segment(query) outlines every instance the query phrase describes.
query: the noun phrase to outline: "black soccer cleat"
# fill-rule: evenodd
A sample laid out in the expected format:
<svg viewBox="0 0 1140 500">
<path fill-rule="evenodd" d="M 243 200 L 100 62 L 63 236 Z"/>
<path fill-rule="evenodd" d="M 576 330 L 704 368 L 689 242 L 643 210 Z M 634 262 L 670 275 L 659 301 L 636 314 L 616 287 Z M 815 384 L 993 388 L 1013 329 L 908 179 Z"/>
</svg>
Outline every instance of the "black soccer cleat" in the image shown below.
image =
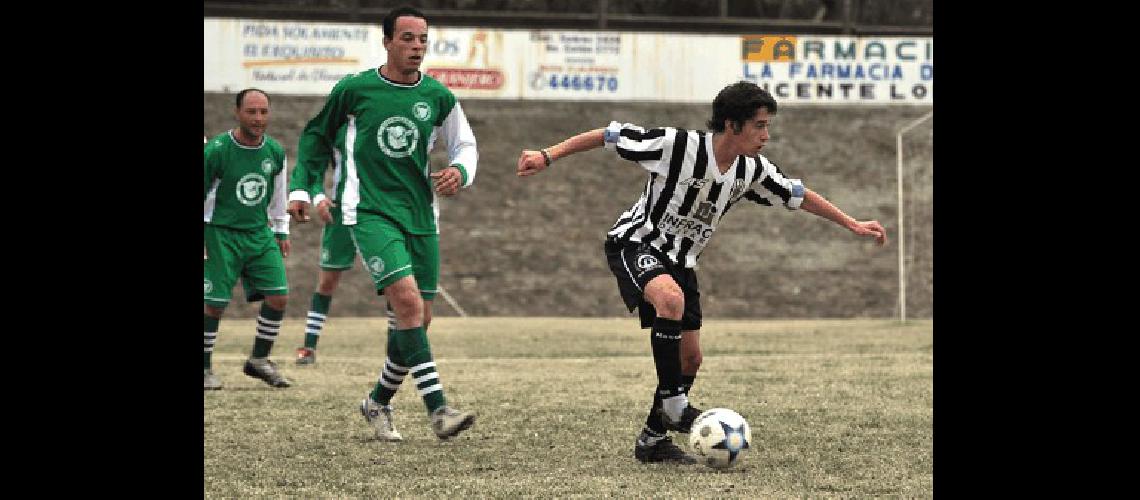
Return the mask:
<svg viewBox="0 0 1140 500">
<path fill-rule="evenodd" d="M 660 420 L 667 430 L 688 434 L 695 420 L 703 411 L 689 404 L 682 412 L 680 421 L 674 422 L 668 417 L 666 412 L 662 409 L 657 409 L 660 416 Z"/>
<path fill-rule="evenodd" d="M 668 437 L 664 437 L 658 440 L 652 445 L 647 444 L 644 438 L 646 437 L 643 432 L 636 441 L 634 455 L 637 460 L 643 463 L 673 463 L 689 465 L 697 463 L 697 460 L 683 451 Z"/>
</svg>

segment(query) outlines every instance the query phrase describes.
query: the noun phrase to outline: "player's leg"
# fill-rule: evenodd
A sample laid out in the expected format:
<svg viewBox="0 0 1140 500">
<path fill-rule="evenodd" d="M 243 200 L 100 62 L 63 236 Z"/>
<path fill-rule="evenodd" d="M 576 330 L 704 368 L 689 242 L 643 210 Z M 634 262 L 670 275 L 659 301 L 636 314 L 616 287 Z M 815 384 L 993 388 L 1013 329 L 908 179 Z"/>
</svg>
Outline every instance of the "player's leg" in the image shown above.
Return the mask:
<svg viewBox="0 0 1140 500">
<path fill-rule="evenodd" d="M 396 315 L 396 328 L 392 333 L 392 339 L 402 358 L 432 419 L 433 429 L 439 438 L 446 439 L 469 427 L 474 422 L 474 415 L 454 410 L 446 405 L 446 401 L 423 325 L 423 299 L 416 281 L 406 237 L 401 231 L 386 220 L 378 217 L 361 216 L 352 228 L 354 240 L 366 267 L 372 276 L 378 292 L 385 295 Z M 375 403 L 371 396 L 365 400 L 362 410 L 368 410 L 369 402 Z"/>
<path fill-rule="evenodd" d="M 322 234 L 318 280 L 318 285 L 312 296 L 306 322 L 304 345 L 296 350 L 296 364 L 303 365 L 315 363 L 317 345 L 331 309 L 332 297 L 338 285 L 343 272 L 352 268 L 356 255 L 356 251 L 352 241 L 349 228 L 340 224 L 330 223 L 325 225 Z"/>
<path fill-rule="evenodd" d="M 206 225 L 204 235 L 207 257 L 204 261 L 204 352 L 203 356 L 204 372 L 204 390 L 216 390 L 222 388 L 222 382 L 212 371 L 212 354 L 215 344 L 220 320 L 231 298 L 232 290 L 236 283 L 240 266 L 234 247 L 227 237 L 229 230 Z"/>
<path fill-rule="evenodd" d="M 658 379 L 649 413 L 635 443 L 634 457 L 643 462 L 671 462 L 691 464 L 697 462 L 676 446 L 668 436 L 666 424 L 660 416 L 663 399 L 685 397 L 679 390 L 681 383 L 679 346 L 684 295 L 658 256 L 645 245 L 607 241 L 605 251 L 609 268 L 617 280 L 620 294 L 629 310 L 639 309 L 642 327 L 651 329 L 651 343 Z"/>
<path fill-rule="evenodd" d="M 259 379 L 271 386 L 281 388 L 288 387 L 293 384 L 278 371 L 276 363 L 270 360 L 269 356 L 278 337 L 287 305 L 288 291 L 284 261 L 279 248 L 267 227 L 265 232 L 250 236 L 248 243 L 252 249 L 242 275 L 243 282 L 248 290 L 257 290 L 251 297 L 259 296 L 264 297 L 256 322 L 256 333 L 252 352 L 242 371 L 247 375 Z"/>
<path fill-rule="evenodd" d="M 688 395 L 695 381 L 696 376 L 703 359 L 700 347 L 700 330 L 682 330 L 682 336 L 680 348 L 682 381 L 682 389 L 685 394 Z"/>
<path fill-rule="evenodd" d="M 694 269 L 684 269 L 677 272 L 680 285 L 685 295 L 684 313 L 682 319 L 682 337 L 680 347 L 682 382 L 682 389 L 688 397 L 703 359 L 700 343 L 700 330 L 703 318 L 700 301 L 699 285 Z"/>
</svg>

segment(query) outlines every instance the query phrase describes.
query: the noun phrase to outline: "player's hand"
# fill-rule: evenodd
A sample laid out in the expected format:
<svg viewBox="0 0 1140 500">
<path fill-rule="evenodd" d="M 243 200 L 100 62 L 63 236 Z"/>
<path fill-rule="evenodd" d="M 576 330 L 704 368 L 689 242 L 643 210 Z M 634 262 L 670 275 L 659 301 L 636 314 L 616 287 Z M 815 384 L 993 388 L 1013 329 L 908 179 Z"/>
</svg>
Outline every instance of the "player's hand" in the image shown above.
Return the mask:
<svg viewBox="0 0 1140 500">
<path fill-rule="evenodd" d="M 287 258 L 289 256 L 291 248 L 291 242 L 287 238 L 283 240 L 276 240 L 283 256 Z"/>
<path fill-rule="evenodd" d="M 851 229 L 856 235 L 863 236 L 873 236 L 879 246 L 883 246 L 887 241 L 887 234 L 885 230 L 878 221 L 873 220 L 871 221 L 857 221 L 855 227 Z"/>
<path fill-rule="evenodd" d="M 331 202 L 332 201 L 326 198 L 320 201 L 316 206 L 316 209 L 319 216 L 325 223 L 330 223 L 333 219 L 330 209 L 331 207 L 335 207 L 335 203 Z"/>
<path fill-rule="evenodd" d="M 540 151 L 530 150 L 523 150 L 518 160 L 517 171 L 517 176 L 527 176 L 535 174 L 546 168 L 545 159 Z"/>
<path fill-rule="evenodd" d="M 437 193 L 444 196 L 453 196 L 459 191 L 462 175 L 457 167 L 451 166 L 442 170 L 430 174 L 430 177 L 434 179 L 434 185 Z"/>
<path fill-rule="evenodd" d="M 310 219 L 307 213 L 309 203 L 299 200 L 290 201 L 287 210 L 287 211 L 292 217 L 294 221 L 303 223 L 309 221 Z"/>
</svg>

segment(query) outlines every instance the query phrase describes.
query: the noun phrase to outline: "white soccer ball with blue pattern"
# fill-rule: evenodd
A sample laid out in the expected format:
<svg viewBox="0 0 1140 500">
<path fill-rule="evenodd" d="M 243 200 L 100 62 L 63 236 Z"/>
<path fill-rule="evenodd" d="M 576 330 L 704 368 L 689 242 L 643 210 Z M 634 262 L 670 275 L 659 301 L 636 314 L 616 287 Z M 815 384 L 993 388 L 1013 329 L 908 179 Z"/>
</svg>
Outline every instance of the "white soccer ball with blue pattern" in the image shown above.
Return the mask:
<svg viewBox="0 0 1140 500">
<path fill-rule="evenodd" d="M 714 469 L 727 469 L 739 462 L 751 445 L 751 433 L 750 426 L 743 417 L 733 410 L 724 408 L 714 408 L 703 412 L 695 419 L 690 432 L 689 441 L 690 448 L 699 461 Z"/>
</svg>

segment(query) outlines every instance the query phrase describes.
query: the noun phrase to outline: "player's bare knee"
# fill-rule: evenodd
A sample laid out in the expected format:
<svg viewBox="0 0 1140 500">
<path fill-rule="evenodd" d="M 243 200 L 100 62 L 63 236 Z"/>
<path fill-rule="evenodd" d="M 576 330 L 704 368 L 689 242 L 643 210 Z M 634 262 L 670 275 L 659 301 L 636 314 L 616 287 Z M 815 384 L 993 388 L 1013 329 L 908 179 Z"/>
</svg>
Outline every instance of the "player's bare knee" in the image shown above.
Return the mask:
<svg viewBox="0 0 1140 500">
<path fill-rule="evenodd" d="M 288 296 L 286 295 L 270 295 L 265 298 L 265 303 L 270 307 L 274 309 L 279 311 L 283 311 L 286 309 Z"/>
<path fill-rule="evenodd" d="M 325 295 L 332 295 L 335 291 L 339 283 L 341 272 L 337 271 L 326 271 L 322 270 L 319 274 L 319 280 L 317 289 L 320 294 Z"/>
<path fill-rule="evenodd" d="M 410 321 L 422 322 L 423 316 L 423 302 L 417 290 L 413 289 L 410 290 L 403 287 L 392 286 L 385 289 L 385 293 L 391 306 L 397 317 L 398 322 L 402 323 L 406 323 Z"/>
<path fill-rule="evenodd" d="M 656 296 L 657 301 L 653 303 L 659 315 L 666 318 L 677 320 L 681 320 L 684 309 L 684 296 L 679 288 L 674 290 L 666 290 L 659 292 Z"/>
<path fill-rule="evenodd" d="M 223 315 L 226 307 L 217 307 L 209 305 L 205 305 L 204 309 L 204 314 L 211 317 L 216 319 L 220 319 Z"/>
</svg>

